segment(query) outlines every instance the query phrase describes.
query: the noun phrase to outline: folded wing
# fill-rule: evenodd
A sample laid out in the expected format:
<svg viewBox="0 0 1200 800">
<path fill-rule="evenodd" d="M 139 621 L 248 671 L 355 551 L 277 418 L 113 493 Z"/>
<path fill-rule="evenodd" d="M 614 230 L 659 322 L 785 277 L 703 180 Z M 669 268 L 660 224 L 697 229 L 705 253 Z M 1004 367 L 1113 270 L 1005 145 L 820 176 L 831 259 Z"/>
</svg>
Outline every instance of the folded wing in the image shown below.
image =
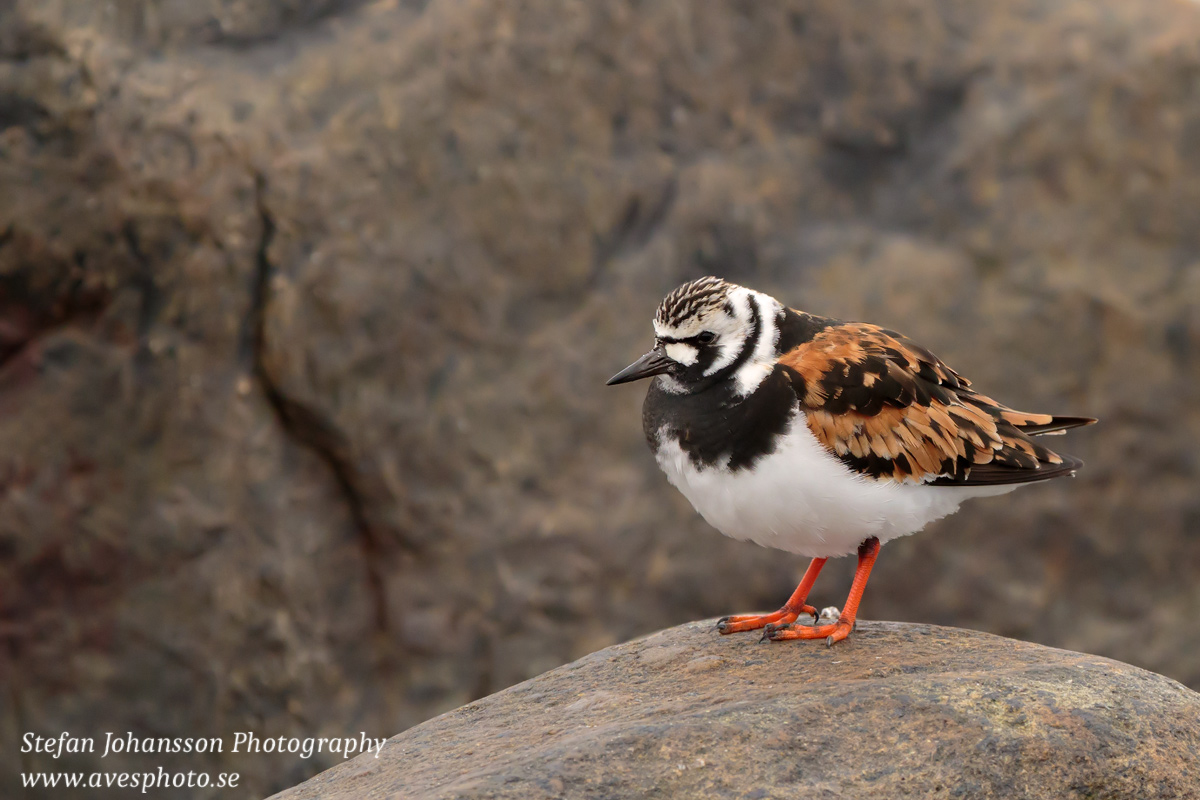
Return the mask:
<svg viewBox="0 0 1200 800">
<path fill-rule="evenodd" d="M 1015 411 L 970 388 L 970 383 L 927 350 L 892 331 L 864 323 L 836 323 L 820 331 L 812 339 L 783 354 L 778 361 L 791 378 L 811 430 L 819 442 L 850 467 L 868 478 L 943 485 L 996 485 L 1044 480 L 1072 473 L 1083 464 L 1079 459 L 1055 453 L 1031 437 L 1096 422 L 1087 417 L 1059 417 Z"/>
</svg>

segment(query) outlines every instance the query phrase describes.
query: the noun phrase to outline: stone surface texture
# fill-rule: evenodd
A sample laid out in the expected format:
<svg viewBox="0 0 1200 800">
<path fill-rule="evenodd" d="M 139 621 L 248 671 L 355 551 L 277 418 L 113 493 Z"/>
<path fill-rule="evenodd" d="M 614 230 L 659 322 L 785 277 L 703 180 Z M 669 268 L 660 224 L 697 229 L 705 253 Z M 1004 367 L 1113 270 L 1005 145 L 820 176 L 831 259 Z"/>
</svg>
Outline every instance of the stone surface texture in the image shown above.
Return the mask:
<svg viewBox="0 0 1200 800">
<path fill-rule="evenodd" d="M 419 725 L 388 741 L 377 758 L 368 753 L 277 796 L 277 800 L 372 800 L 376 798 L 733 798 L 997 798 L 1174 798 L 1200 798 L 1200 695 L 1169 679 L 1119 662 L 965 630 L 904 623 L 864 622 L 848 641 L 827 649 L 822 642 L 760 643 L 753 633 L 719 637 L 711 621 L 681 626 L 601 651 Z"/>
<path fill-rule="evenodd" d="M 805 567 L 799 560 L 720 537 L 661 477 L 639 434 L 640 387 L 604 388 L 604 380 L 648 348 L 653 307 L 666 290 L 701 273 L 720 273 L 822 314 L 879 322 L 917 338 L 999 400 L 1029 410 L 1098 415 L 1104 422 L 1055 443 L 1088 461 L 1079 478 L 984 502 L 883 551 L 862 608 L 864 615 L 964 626 L 1123 659 L 1200 688 L 1200 448 L 1200 5 L 1180 0 L 865 0 L 566 2 L 555 0 L 0 0 L 0 686 L 0 786 L 21 770 L 166 768 L 240 771 L 248 795 L 280 790 L 335 762 L 259 755 L 51 760 L 18 752 L 22 732 L 129 730 L 154 736 L 390 734 L 610 644 L 697 617 L 779 606 Z M 825 570 L 814 600 L 841 605 L 853 565 L 842 561 Z"/>
</svg>

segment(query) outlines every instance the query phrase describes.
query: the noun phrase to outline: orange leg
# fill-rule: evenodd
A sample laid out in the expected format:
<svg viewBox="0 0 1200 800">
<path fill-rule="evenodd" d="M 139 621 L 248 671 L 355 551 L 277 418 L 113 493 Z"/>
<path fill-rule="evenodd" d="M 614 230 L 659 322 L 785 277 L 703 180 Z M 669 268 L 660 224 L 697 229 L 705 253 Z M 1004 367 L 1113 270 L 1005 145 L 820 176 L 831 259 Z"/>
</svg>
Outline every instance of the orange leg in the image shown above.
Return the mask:
<svg viewBox="0 0 1200 800">
<path fill-rule="evenodd" d="M 846 638 L 854 627 L 859 604 L 881 545 L 876 537 L 870 537 L 859 546 L 857 570 L 845 605 L 837 622 L 829 625 L 810 627 L 798 626 L 791 624 L 772 624 L 765 627 L 763 637 L 775 641 L 825 638 L 828 646 Z"/>
<path fill-rule="evenodd" d="M 725 617 L 718 621 L 717 628 L 722 635 L 762 628 L 770 624 L 781 622 L 785 624 L 793 623 L 801 613 L 811 613 L 815 619 L 819 614 L 814 607 L 805 604 L 808 595 L 827 559 L 823 558 L 814 558 L 797 588 L 782 608 L 773 613 L 761 615 L 737 615 Z"/>
</svg>

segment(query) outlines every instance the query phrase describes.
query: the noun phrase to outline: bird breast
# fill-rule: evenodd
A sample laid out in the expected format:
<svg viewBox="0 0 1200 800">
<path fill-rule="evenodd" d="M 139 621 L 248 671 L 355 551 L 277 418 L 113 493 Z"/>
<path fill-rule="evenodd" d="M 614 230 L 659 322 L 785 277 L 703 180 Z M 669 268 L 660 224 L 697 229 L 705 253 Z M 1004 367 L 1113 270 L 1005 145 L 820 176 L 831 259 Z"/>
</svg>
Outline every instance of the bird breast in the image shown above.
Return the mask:
<svg viewBox="0 0 1200 800">
<path fill-rule="evenodd" d="M 872 536 L 884 541 L 918 531 L 932 521 L 952 513 L 968 497 L 1001 494 L 1016 487 L 952 487 L 906 484 L 869 478 L 853 472 L 816 440 L 797 404 L 784 430 L 774 437 L 770 451 L 746 467 L 731 467 L 728 459 L 699 464 L 680 444 L 680 433 L 665 424 L 654 438 L 655 457 L 670 481 L 709 523 L 729 537 L 812 557 L 834 557 L 853 553 L 862 541 Z"/>
</svg>

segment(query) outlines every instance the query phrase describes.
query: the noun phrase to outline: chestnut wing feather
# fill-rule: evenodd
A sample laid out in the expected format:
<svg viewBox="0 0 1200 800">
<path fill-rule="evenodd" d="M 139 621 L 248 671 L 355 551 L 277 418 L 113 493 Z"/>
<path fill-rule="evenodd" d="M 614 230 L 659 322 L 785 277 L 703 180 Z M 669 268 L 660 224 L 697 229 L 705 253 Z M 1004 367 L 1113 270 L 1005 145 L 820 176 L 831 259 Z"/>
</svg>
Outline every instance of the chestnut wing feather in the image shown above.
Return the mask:
<svg viewBox="0 0 1200 800">
<path fill-rule="evenodd" d="M 854 470 L 870 478 L 951 485 L 987 485 L 1038 481 L 1070 473 L 1083 464 L 1078 459 L 1057 454 L 1033 440 L 1030 436 L 1095 422 L 1083 417 L 1057 417 L 1016 411 L 970 389 L 970 383 L 927 350 L 892 331 L 864 323 L 839 323 L 828 327 L 781 356 L 778 363 L 788 371 L 807 417 L 807 424 L 819 442 Z"/>
</svg>

